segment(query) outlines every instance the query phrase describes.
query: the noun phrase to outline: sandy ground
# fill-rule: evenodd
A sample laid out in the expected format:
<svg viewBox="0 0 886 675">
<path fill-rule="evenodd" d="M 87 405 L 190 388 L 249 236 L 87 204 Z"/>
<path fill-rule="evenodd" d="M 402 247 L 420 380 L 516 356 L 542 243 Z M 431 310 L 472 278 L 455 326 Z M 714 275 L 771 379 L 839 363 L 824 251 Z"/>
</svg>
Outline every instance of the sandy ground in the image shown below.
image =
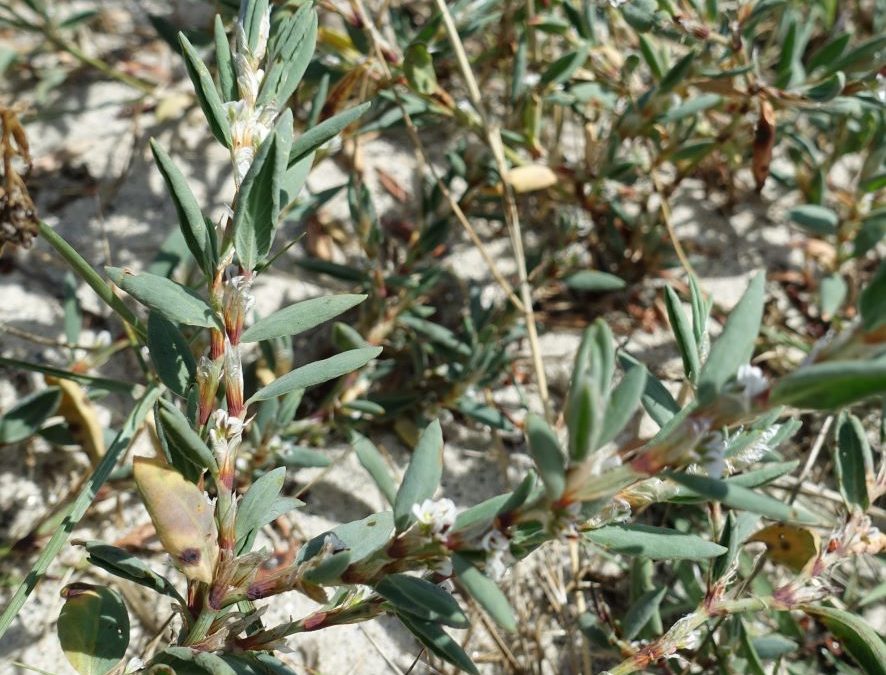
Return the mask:
<svg viewBox="0 0 886 675">
<path fill-rule="evenodd" d="M 155 113 L 131 114 L 132 92 L 120 84 L 95 81 L 62 84 L 57 94 L 60 115 L 27 125 L 35 162 L 53 179 L 42 180 L 37 199 L 41 214 L 97 269 L 109 263 L 142 269 L 177 220 L 158 173 L 153 167 L 145 139 L 156 136 L 186 173 L 199 201 L 217 219 L 232 190 L 226 154 L 211 140 L 195 109 L 176 119 L 157 120 Z M 704 242 L 715 254 L 699 268 L 704 286 L 725 309 L 737 301 L 751 272 L 760 267 L 796 262 L 792 230 L 774 226 L 784 205 L 771 206 L 768 196 L 727 218 L 703 198 L 700 187 L 688 184 L 678 197 L 673 218 L 680 234 Z M 344 673 L 381 673 L 407 670 L 420 649 L 394 619 L 385 618 L 362 625 L 337 628 L 292 640 L 293 653 L 282 656 L 299 672 Z M 85 462 L 78 453 L 51 452 L 37 441 L 0 452 L 0 538 L 15 541 L 85 473 Z M 85 569 L 81 552 L 67 545 L 0 645 L 0 673 L 25 672 L 21 664 L 57 673 L 71 673 L 54 636 L 54 622 L 61 605 L 59 589 L 72 578 L 101 579 L 101 575 Z M 13 253 L 0 278 L 0 322 L 52 339 L 63 338 L 61 288 L 65 268 L 42 241 L 30 251 Z M 380 496 L 345 447 L 333 447 L 329 454 L 344 457 L 330 471 L 300 470 L 292 477 L 299 485 L 317 479 L 307 506 L 294 520 L 304 534 L 310 537 L 340 522 L 359 518 L 383 506 Z M 460 428 L 446 423 L 447 448 L 444 492 L 462 508 L 502 490 L 529 462 L 519 451 L 503 458 L 510 476 L 502 475 L 502 456 L 489 450 L 492 441 L 485 431 Z M 147 515 L 131 495 L 122 494 L 100 503 L 75 531 L 75 537 L 113 540 L 147 522 Z M 282 270 L 263 275 L 256 287 L 258 313 L 265 314 L 282 305 L 329 291 L 318 280 L 284 263 Z M 158 632 L 169 613 L 165 604 L 133 587 L 121 587 L 131 607 L 138 606 L 130 651 L 133 656 Z M 414 157 L 401 145 L 383 137 L 364 146 L 364 159 L 371 182 L 377 165 L 408 186 L 413 177 Z M 548 332 L 541 337 L 552 390 L 564 391 L 579 335 L 571 332 Z M 678 375 L 679 365 L 666 335 L 639 332 L 631 337 L 630 349 L 665 377 Z M 60 363 L 61 351 L 2 333 L 0 351 L 4 356 Z M 19 394 L 39 385 L 41 377 L 0 371 L 0 410 L 8 408 Z M 464 241 L 446 263 L 459 271 L 472 270 L 473 283 L 491 285 L 476 251 Z M 306 614 L 312 603 L 293 592 L 272 603 L 265 623 Z M 89 289 L 81 285 L 77 295 L 95 326 L 84 331 L 85 342 L 106 326 L 107 311 Z M 308 186 L 315 190 L 347 180 L 341 169 L 327 160 L 313 172 Z M 119 424 L 125 412 L 114 398 L 99 405 L 104 424 Z M 380 440 L 403 468 L 408 456 L 393 437 Z M 376 189 L 376 205 L 381 212 L 392 207 L 388 194 Z M 346 207 L 341 199 L 330 204 L 330 216 L 343 215 Z M 84 174 L 94 187 L 90 195 L 76 189 Z M 492 250 L 507 258 L 506 242 L 491 242 Z M 180 80 L 168 93 L 187 91 L 189 86 Z M 138 443 L 134 452 L 150 455 L 146 442 Z M 0 589 L 0 604 L 12 590 Z M 431 672 L 421 664 L 413 672 Z M 24 559 L 16 573 L 27 570 Z"/>
</svg>

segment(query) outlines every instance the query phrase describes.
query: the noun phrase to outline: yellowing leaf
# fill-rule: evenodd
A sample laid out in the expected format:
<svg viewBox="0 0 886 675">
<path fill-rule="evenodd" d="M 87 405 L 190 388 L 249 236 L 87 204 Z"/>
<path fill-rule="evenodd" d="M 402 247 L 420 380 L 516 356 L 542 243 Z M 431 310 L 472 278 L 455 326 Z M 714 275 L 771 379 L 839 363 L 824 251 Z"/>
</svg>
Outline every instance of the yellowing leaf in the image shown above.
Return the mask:
<svg viewBox="0 0 886 675">
<path fill-rule="evenodd" d="M 177 471 L 155 459 L 136 457 L 133 463 L 135 481 L 164 549 L 172 556 L 176 564 L 188 578 L 211 584 L 219 552 L 217 528 L 211 506 L 203 492 L 194 484 L 188 481 Z"/>
<path fill-rule="evenodd" d="M 526 165 L 511 169 L 507 174 L 507 180 L 516 193 L 524 193 L 541 190 L 554 186 L 558 181 L 557 174 L 547 166 L 541 165 Z"/>
<path fill-rule="evenodd" d="M 47 383 L 58 387 L 61 391 L 61 399 L 56 413 L 62 415 L 68 423 L 68 429 L 75 440 L 81 445 L 88 456 L 93 466 L 97 465 L 99 461 L 105 452 L 103 429 L 98 419 L 96 409 L 80 384 L 72 380 L 46 376 Z"/>
<path fill-rule="evenodd" d="M 810 529 L 777 523 L 766 527 L 760 530 L 747 540 L 751 542 L 763 542 L 767 547 L 769 558 L 775 562 L 784 566 L 797 573 L 801 572 L 817 558 L 820 548 L 820 536 Z"/>
</svg>

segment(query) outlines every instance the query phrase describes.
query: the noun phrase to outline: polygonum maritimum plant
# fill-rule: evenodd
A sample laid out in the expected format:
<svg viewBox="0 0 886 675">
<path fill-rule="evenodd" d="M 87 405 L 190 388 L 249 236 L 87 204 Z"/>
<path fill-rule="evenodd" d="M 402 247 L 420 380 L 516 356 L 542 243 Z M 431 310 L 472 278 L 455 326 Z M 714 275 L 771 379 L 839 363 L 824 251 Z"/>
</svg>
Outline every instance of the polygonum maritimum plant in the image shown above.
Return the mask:
<svg viewBox="0 0 886 675">
<path fill-rule="evenodd" d="M 290 672 L 272 654 L 303 633 L 392 613 L 432 654 L 470 673 L 478 669 L 445 627 L 466 628 L 469 617 L 442 582 L 451 580 L 507 632 L 522 628 L 499 584 L 511 566 L 554 539 L 636 558 L 640 591 L 624 615 L 585 627 L 588 637 L 602 634 L 601 655 L 617 674 L 631 672 L 726 641 L 719 624 L 743 614 L 799 611 L 822 622 L 844 641 L 847 652 L 870 673 L 886 662 L 880 636 L 858 617 L 823 603 L 838 592 L 840 566 L 882 551 L 885 541 L 866 514 L 886 488 L 860 420 L 844 408 L 886 392 L 886 265 L 860 297 L 858 322 L 818 348 L 792 373 L 771 379 L 752 360 L 763 313 L 764 275 L 757 274 L 712 346 L 707 331 L 711 303 L 690 278 L 691 322 L 672 288 L 664 299 L 687 377 L 679 400 L 627 353 L 616 354 L 610 329 L 600 320 L 583 335 L 562 415 L 527 415 L 523 424 L 533 468 L 513 490 L 459 512 L 452 500 L 437 495 L 443 468 L 443 432 L 438 421 L 424 426 L 399 486 L 372 441 L 353 431 L 351 445 L 391 508 L 314 537 L 282 564 L 256 544 L 260 529 L 302 504 L 283 493 L 285 468 L 264 464 L 254 476 L 240 470 L 238 459 L 292 419 L 304 389 L 362 368 L 380 353 L 378 348 L 361 347 L 267 378 L 250 394 L 244 380 L 244 344 L 270 344 L 335 317 L 362 301 L 362 295 L 339 295 L 299 303 L 252 322 L 254 280 L 272 263 L 277 225 L 304 183 L 315 149 L 360 115 L 362 107 L 339 114 L 295 137 L 289 102 L 313 53 L 318 21 L 311 5 L 269 11 L 268 2 L 243 2 L 232 47 L 220 21 L 216 21 L 217 84 L 187 39 L 181 38 L 186 64 L 213 136 L 230 151 L 235 188 L 228 215 L 217 229 L 209 223 L 172 158 L 157 142 L 151 148 L 177 208 L 182 234 L 203 285 L 184 286 L 163 275 L 108 268 L 110 280 L 149 310 L 146 322 L 119 300 L 49 228 L 40 231 L 123 318 L 135 343 L 148 347 L 152 379 L 62 527 L 0 621 L 3 631 L 150 411 L 156 426 L 158 456 L 133 461 L 133 478 L 164 550 L 185 578 L 183 583 L 165 578 L 132 553 L 97 541 L 81 542 L 91 563 L 118 577 L 148 587 L 172 600 L 179 617 L 176 639 L 140 666 L 150 672 Z M 777 447 L 798 432 L 800 409 L 839 411 L 835 428 L 841 506 L 833 514 L 772 497 L 760 489 L 793 472 L 797 463 L 780 461 Z M 58 638 L 79 672 L 119 671 L 128 643 L 129 620 L 121 598 L 110 588 L 79 583 L 66 586 Z M 762 592 L 742 563 L 745 542 L 765 543 L 769 560 L 792 571 L 793 578 Z M 314 613 L 267 627 L 255 603 L 293 590 L 320 604 Z M 637 524 L 641 513 L 657 505 L 705 504 L 711 522 L 685 519 L 671 528 Z M 665 602 L 669 588 L 644 587 L 643 572 L 652 560 L 667 561 L 686 593 L 681 604 Z M 627 424 L 642 405 L 661 430 L 643 444 L 624 437 Z M 745 635 L 742 645 L 751 662 L 755 646 Z M 205 353 L 194 359 L 191 346 L 205 344 Z M 760 515 L 775 524 L 757 527 Z M 728 629 L 746 631 L 740 620 Z"/>
</svg>

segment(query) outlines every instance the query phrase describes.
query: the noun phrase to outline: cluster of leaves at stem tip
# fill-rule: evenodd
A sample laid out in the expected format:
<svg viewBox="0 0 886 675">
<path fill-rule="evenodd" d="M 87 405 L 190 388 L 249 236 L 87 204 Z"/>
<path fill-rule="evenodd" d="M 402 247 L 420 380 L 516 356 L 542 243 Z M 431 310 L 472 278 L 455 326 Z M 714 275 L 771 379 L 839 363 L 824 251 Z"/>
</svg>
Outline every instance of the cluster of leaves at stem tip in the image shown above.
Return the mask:
<svg viewBox="0 0 886 675">
<path fill-rule="evenodd" d="M 857 321 L 814 349 L 797 369 L 771 380 L 752 362 L 763 313 L 765 275 L 756 274 L 713 345 L 707 332 L 712 302 L 690 277 L 688 315 L 674 288 L 663 296 L 686 374 L 679 401 L 636 358 L 615 351 L 610 329 L 600 320 L 584 332 L 564 408 L 554 420 L 529 413 L 523 426 L 534 467 L 513 490 L 461 511 L 438 493 L 445 453 L 441 426 L 434 420 L 418 433 L 412 458 L 399 484 L 371 439 L 352 431 L 350 443 L 391 509 L 337 527 L 303 544 L 293 561 L 274 567 L 270 552 L 255 546 L 262 527 L 302 505 L 283 491 L 288 456 L 273 444 L 295 415 L 304 389 L 366 368 L 381 352 L 343 324 L 339 342 L 350 349 L 292 370 L 285 350 L 291 337 L 356 307 L 365 295 L 336 295 L 294 304 L 252 322 L 252 283 L 276 259 L 275 234 L 285 218 L 303 216 L 297 198 L 321 146 L 368 111 L 365 104 L 313 123 L 297 137 L 288 105 L 316 49 L 317 15 L 310 2 L 296 8 L 246 0 L 234 25 L 233 44 L 217 18 L 215 44 L 216 79 L 184 34 L 179 38 L 187 70 L 212 134 L 230 153 L 235 182 L 230 214 L 217 226 L 208 220 L 170 154 L 156 141 L 150 146 L 173 201 L 194 272 L 188 285 L 172 280 L 173 266 L 139 273 L 108 267 L 109 279 L 147 309 L 147 320 L 119 300 L 95 273 L 71 263 L 125 321 L 134 341 L 148 347 L 150 382 L 96 468 L 93 485 L 101 484 L 150 411 L 156 425 L 157 458 L 136 458 L 131 472 L 161 542 L 185 581 L 168 579 L 130 552 L 96 541 L 80 541 L 90 562 L 112 575 L 150 588 L 172 601 L 180 618 L 177 638 L 142 666 L 149 672 L 289 672 L 272 653 L 300 633 L 392 614 L 434 655 L 469 673 L 478 669 L 446 628 L 466 628 L 468 617 L 444 582 L 451 581 L 505 631 L 518 630 L 517 620 L 499 584 L 508 568 L 553 539 L 636 558 L 634 600 L 612 634 L 589 614 L 582 631 L 604 653 L 631 654 L 609 672 L 626 674 L 696 648 L 704 625 L 728 619 L 741 637 L 741 658 L 759 668 L 760 654 L 740 615 L 773 612 L 799 632 L 788 610 L 799 610 L 827 625 L 866 673 L 882 672 L 886 649 L 877 633 L 858 616 L 827 604 L 839 582 L 838 565 L 883 550 L 884 538 L 865 514 L 886 489 L 884 467 L 876 467 L 864 427 L 849 407 L 886 393 L 886 263 L 859 296 Z M 578 104 L 594 98 L 602 111 L 614 111 L 613 95 L 631 96 L 633 107 L 610 118 L 608 147 L 599 147 L 598 175 L 578 175 L 618 235 L 624 223 L 644 229 L 606 194 L 605 179 L 628 180 L 665 156 L 686 174 L 730 143 L 742 144 L 737 123 L 724 140 L 717 113 L 748 94 L 759 108 L 756 139 L 782 105 L 797 130 L 845 118 L 846 137 L 835 153 L 868 153 L 856 189 L 863 194 L 882 186 L 882 117 L 870 122 L 869 95 L 861 81 L 882 41 L 852 47 L 839 35 L 807 57 L 798 17 L 779 3 L 760 3 L 738 21 L 739 46 L 777 13 L 791 43 L 771 85 L 756 84 L 728 32 L 709 32 L 663 5 L 636 1 L 610 11 L 636 33 L 640 54 L 619 65 L 629 75 L 644 62 L 656 80 L 642 95 L 606 89 L 624 80 L 604 61 L 591 62 L 609 76 L 590 84 L 582 73 L 599 38 L 596 12 L 580 12 L 569 2 L 556 5 L 565 15 L 535 18 L 531 29 L 548 36 L 573 35 L 575 47 L 526 86 L 529 35 L 519 35 L 511 96 L 526 126 L 507 137 L 512 147 L 532 151 L 541 140 L 540 110 L 552 106 L 579 112 Z M 111 587 L 79 583 L 68 585 L 57 631 L 66 654 L 78 672 L 106 673 L 119 668 L 128 644 L 129 622 L 123 600 Z M 801 410 L 835 411 L 834 456 L 842 502 L 837 515 L 772 497 L 762 490 L 798 467 L 782 459 L 777 448 L 799 432 Z M 477 124 L 438 88 L 430 55 L 447 57 L 434 20 L 419 36 L 410 35 L 402 65 L 410 90 L 405 103 L 416 117 L 450 116 L 469 126 Z M 882 216 L 854 211 L 841 217 L 823 205 L 821 170 L 807 186 L 811 205 L 793 211 L 793 221 L 843 245 L 854 235 L 853 256 L 864 256 L 882 233 Z M 3 443 L 24 439 L 57 408 L 71 374 L 57 373 L 58 383 L 4 415 L 0 429 Z M 471 358 L 479 352 L 423 318 L 419 300 L 437 278 L 425 271 L 421 283 L 403 281 L 409 301 L 399 324 Z M 696 518 L 670 528 L 634 524 L 636 515 L 654 505 L 719 504 L 711 541 Z M 746 542 L 766 543 L 772 560 L 794 572 L 787 584 L 746 590 Z M 254 602 L 290 591 L 303 593 L 321 605 L 313 614 L 278 625 L 265 626 Z M 378 259 L 380 231 L 365 187 L 353 181 L 347 191 L 367 259 Z M 699 571 L 681 603 L 667 603 L 668 587 L 655 585 L 650 572 L 654 560 L 670 560 L 683 580 Z M 248 393 L 240 345 L 257 342 L 272 365 Z M 750 156 L 760 185 L 768 179 L 773 142 L 748 144 L 735 167 Z M 658 433 L 639 447 L 624 431 L 641 407 L 660 427 Z M 500 367 L 501 353 L 489 350 L 478 361 L 464 361 L 465 381 Z M 383 93 L 376 129 L 404 117 L 403 100 Z M 444 224 L 424 230 L 413 256 L 427 256 L 444 235 Z M 664 44 L 676 36 L 698 42 L 670 66 Z M 598 289 L 619 279 L 599 272 L 576 277 L 573 287 Z M 476 178 L 453 154 L 451 175 L 481 186 L 494 171 Z M 357 386 L 348 406 L 356 412 L 376 411 Z M 649 140 L 649 154 L 625 154 L 623 139 Z M 95 494 L 86 490 L 70 512 L 75 523 Z M 493 14 L 478 11 L 464 32 L 477 31 Z M 238 455 L 250 451 L 252 475 L 238 473 Z M 464 381 L 441 398 L 444 406 L 458 402 Z M 598 267 L 620 272 L 602 247 Z M 801 147 L 811 169 L 822 148 Z M 476 336 L 497 323 L 486 317 L 471 329 Z M 698 16 L 714 21 L 717 3 L 708 3 Z M 734 68 L 714 75 L 709 69 L 725 58 Z M 340 274 L 342 270 L 315 261 L 305 265 Z M 351 34 L 354 49 L 368 51 L 367 42 Z M 489 412 L 467 405 L 478 419 L 491 420 Z M 666 630 L 662 620 L 681 612 Z"/>
</svg>

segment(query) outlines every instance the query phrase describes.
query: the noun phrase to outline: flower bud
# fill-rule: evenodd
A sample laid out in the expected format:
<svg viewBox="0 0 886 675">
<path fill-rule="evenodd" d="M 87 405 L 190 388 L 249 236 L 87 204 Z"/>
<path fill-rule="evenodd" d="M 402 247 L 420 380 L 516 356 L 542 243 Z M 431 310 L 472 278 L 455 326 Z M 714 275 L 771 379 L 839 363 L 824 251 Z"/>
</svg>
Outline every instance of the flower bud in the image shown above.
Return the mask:
<svg viewBox="0 0 886 675">
<path fill-rule="evenodd" d="M 254 297 L 250 291 L 252 280 L 245 276 L 238 276 L 229 280 L 225 286 L 223 305 L 223 315 L 226 332 L 231 345 L 236 347 L 240 341 L 246 316 L 253 306 L 255 301 Z"/>
<path fill-rule="evenodd" d="M 212 361 L 204 356 L 200 360 L 196 372 L 196 379 L 198 391 L 198 415 L 200 427 L 206 424 L 212 411 L 215 407 L 215 399 L 220 377 L 222 362 L 220 358 Z"/>
<path fill-rule="evenodd" d="M 244 403 L 242 366 L 238 347 L 227 343 L 224 359 L 224 377 L 228 414 L 237 417 L 241 417 L 245 407 Z"/>
</svg>

